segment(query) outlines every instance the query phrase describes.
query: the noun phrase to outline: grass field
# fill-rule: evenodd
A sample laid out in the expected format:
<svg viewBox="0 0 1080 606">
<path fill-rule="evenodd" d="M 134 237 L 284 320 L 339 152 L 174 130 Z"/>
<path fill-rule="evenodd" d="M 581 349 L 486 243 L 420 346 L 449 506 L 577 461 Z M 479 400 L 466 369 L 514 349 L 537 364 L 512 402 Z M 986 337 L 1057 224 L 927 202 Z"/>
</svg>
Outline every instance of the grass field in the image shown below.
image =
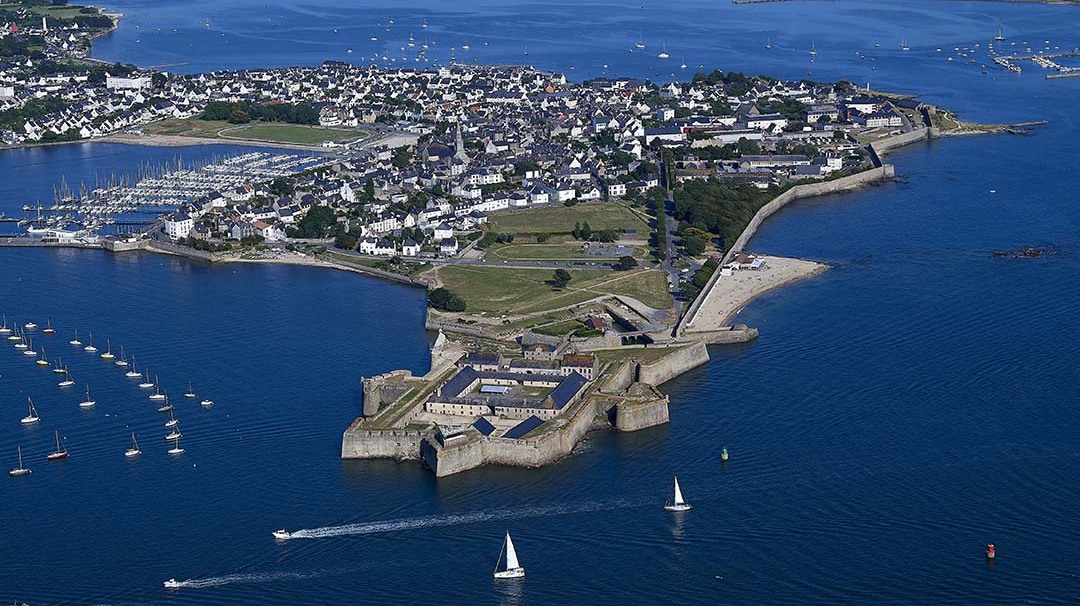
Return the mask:
<svg viewBox="0 0 1080 606">
<path fill-rule="evenodd" d="M 166 120 L 148 125 L 142 129 L 148 134 L 226 139 L 242 141 L 246 140 L 275 143 L 306 145 L 318 145 L 327 140 L 338 142 L 363 137 L 367 133 L 353 129 L 333 129 L 311 126 L 281 123 L 254 123 L 242 125 L 236 125 L 223 121 L 206 121 L 195 118 Z"/>
<path fill-rule="evenodd" d="M 447 266 L 438 270 L 439 277 L 446 287 L 460 294 L 466 301 L 469 312 L 514 315 L 525 315 L 543 313 L 550 310 L 581 303 L 605 294 L 621 294 L 631 296 L 650 306 L 663 309 L 673 305 L 664 273 L 656 270 L 617 272 L 605 269 L 569 270 L 572 277 L 570 284 L 562 290 L 554 290 L 548 282 L 554 272 L 549 269 L 526 269 L 486 267 Z"/>
<path fill-rule="evenodd" d="M 591 202 L 568 207 L 560 205 L 541 208 L 491 214 L 490 219 L 492 231 L 503 233 L 524 233 L 569 232 L 573 230 L 576 223 L 588 222 L 593 231 L 605 229 L 634 229 L 646 235 L 650 227 L 642 218 L 621 204 L 613 202 Z"/>
</svg>

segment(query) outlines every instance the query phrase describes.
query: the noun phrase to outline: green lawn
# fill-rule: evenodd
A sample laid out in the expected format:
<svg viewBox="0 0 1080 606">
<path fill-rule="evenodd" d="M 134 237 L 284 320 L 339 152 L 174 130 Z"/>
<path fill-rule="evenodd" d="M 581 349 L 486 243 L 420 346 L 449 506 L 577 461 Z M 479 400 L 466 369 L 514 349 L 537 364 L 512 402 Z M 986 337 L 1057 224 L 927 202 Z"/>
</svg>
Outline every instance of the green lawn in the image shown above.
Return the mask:
<svg viewBox="0 0 1080 606">
<path fill-rule="evenodd" d="M 573 279 L 565 289 L 556 290 L 548 283 L 554 272 L 549 269 L 525 269 L 490 267 L 447 266 L 439 269 L 438 274 L 444 286 L 460 294 L 466 301 L 469 312 L 515 315 L 532 315 L 584 302 L 605 294 L 622 294 L 634 297 L 653 307 L 666 308 L 672 304 L 664 273 L 656 270 L 642 270 L 627 272 L 618 272 L 606 269 L 569 270 Z"/>
<path fill-rule="evenodd" d="M 283 123 L 254 123 L 243 125 L 236 125 L 223 121 L 206 121 L 195 118 L 166 120 L 148 125 L 142 129 L 148 134 L 241 140 L 249 140 L 273 143 L 312 145 L 320 145 L 324 140 L 341 141 L 355 139 L 365 136 L 365 132 L 354 129 L 335 129 Z"/>
<path fill-rule="evenodd" d="M 615 202 L 590 202 L 568 207 L 560 205 L 541 208 L 495 213 L 490 216 L 491 230 L 502 233 L 524 233 L 569 232 L 573 230 L 576 223 L 588 222 L 590 227 L 594 231 L 605 229 L 635 229 L 647 236 L 648 224 L 640 217 L 623 205 Z"/>
</svg>

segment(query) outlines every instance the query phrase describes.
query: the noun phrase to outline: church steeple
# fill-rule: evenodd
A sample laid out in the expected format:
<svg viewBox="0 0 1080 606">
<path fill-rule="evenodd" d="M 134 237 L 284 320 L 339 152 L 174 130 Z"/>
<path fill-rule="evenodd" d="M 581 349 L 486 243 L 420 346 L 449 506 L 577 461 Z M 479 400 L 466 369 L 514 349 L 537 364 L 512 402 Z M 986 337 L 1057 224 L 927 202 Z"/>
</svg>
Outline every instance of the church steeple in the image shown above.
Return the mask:
<svg viewBox="0 0 1080 606">
<path fill-rule="evenodd" d="M 465 150 L 465 149 L 460 121 L 457 123 L 455 143 L 455 158 L 464 162 L 468 163 L 470 159 Z"/>
</svg>

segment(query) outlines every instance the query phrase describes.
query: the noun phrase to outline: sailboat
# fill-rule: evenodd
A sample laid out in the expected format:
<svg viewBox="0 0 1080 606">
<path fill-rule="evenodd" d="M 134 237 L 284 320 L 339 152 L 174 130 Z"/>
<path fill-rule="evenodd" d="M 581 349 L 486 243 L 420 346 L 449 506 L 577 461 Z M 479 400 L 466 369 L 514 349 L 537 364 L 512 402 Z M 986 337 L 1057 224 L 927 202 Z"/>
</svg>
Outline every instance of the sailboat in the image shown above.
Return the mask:
<svg viewBox="0 0 1080 606">
<path fill-rule="evenodd" d="M 506 579 L 521 578 L 525 576 L 525 570 L 520 565 L 512 539 L 508 532 L 506 532 L 502 549 L 493 574 L 493 577 L 497 579 Z M 503 555 L 505 552 L 505 567 L 500 571 L 500 566 L 503 562 Z"/>
<path fill-rule="evenodd" d="M 815 41 L 812 40 L 811 48 L 810 49 L 809 53 L 811 56 L 815 56 L 817 54 Z"/>
<path fill-rule="evenodd" d="M 139 448 L 137 440 L 133 431 L 131 435 L 132 439 L 132 444 L 130 448 L 125 451 L 124 456 L 130 458 L 137 456 L 141 454 L 141 449 Z"/>
<path fill-rule="evenodd" d="M 1000 20 L 998 22 L 997 35 L 992 40 L 999 41 L 1003 41 L 1007 39 L 1002 32 L 1002 26 Z"/>
<path fill-rule="evenodd" d="M 643 29 L 642 31 L 639 40 L 635 45 L 635 46 L 638 50 L 642 50 L 646 48 L 646 46 L 643 41 Z"/>
<path fill-rule="evenodd" d="M 28 338 L 29 345 L 23 347 L 23 355 L 32 356 L 30 355 L 36 356 L 37 352 L 33 349 L 32 338 Z"/>
<path fill-rule="evenodd" d="M 155 376 L 154 387 L 154 393 L 149 396 L 149 400 L 164 400 L 165 396 L 160 390 L 157 376 Z"/>
<path fill-rule="evenodd" d="M 18 449 L 18 466 L 15 468 L 9 471 L 9 476 L 15 477 L 20 476 L 27 475 L 31 473 L 31 469 L 23 467 L 23 463 L 21 451 L 21 445 Z"/>
<path fill-rule="evenodd" d="M 64 371 L 65 377 L 62 381 L 58 382 L 58 387 L 69 387 L 75 383 L 71 377 L 69 369 L 65 366 Z"/>
<path fill-rule="evenodd" d="M 150 388 L 155 386 L 155 383 L 149 381 L 148 375 L 148 371 L 144 370 L 143 377 L 143 382 L 139 383 L 138 386 L 140 388 Z"/>
<path fill-rule="evenodd" d="M 115 355 L 111 351 L 111 340 L 107 338 L 107 351 L 100 355 L 101 359 L 110 360 L 115 358 Z"/>
<path fill-rule="evenodd" d="M 45 329 L 42 330 L 43 334 L 49 334 L 47 335 L 55 334 L 56 330 L 51 327 L 51 317 L 47 318 L 47 325 Z"/>
<path fill-rule="evenodd" d="M 69 344 L 73 346 L 79 346 L 83 343 L 79 340 L 78 336 L 78 332 L 77 327 L 74 331 L 74 335 L 73 339 L 69 341 Z"/>
<path fill-rule="evenodd" d="M 674 500 L 665 504 L 664 509 L 668 511 L 679 512 L 689 511 L 693 507 L 685 502 L 676 476 L 674 480 Z"/>
<path fill-rule="evenodd" d="M 58 374 L 65 374 L 67 371 L 62 362 L 61 357 L 58 357 L 53 366 L 52 372 Z"/>
<path fill-rule="evenodd" d="M 684 57 L 681 61 L 680 65 L 680 69 L 686 69 L 687 67 L 687 65 L 685 61 L 685 59 Z"/>
<path fill-rule="evenodd" d="M 191 382 L 189 381 L 188 389 L 186 393 L 183 395 L 187 398 L 194 398 L 197 396 L 196 395 L 193 391 Z"/>
<path fill-rule="evenodd" d="M 134 354 L 132 357 L 130 369 L 125 373 L 125 376 L 131 378 L 137 378 L 142 375 L 137 371 L 136 366 L 136 360 Z"/>
<path fill-rule="evenodd" d="M 30 424 L 39 422 L 40 418 L 32 401 L 30 397 L 27 397 L 28 403 L 28 409 L 29 411 L 27 416 L 21 419 L 21 424 Z"/>
<path fill-rule="evenodd" d="M 764 47 L 767 50 L 772 50 L 771 39 L 767 39 L 767 41 Z"/>
<path fill-rule="evenodd" d="M 176 437 L 175 439 L 173 448 L 170 449 L 166 452 L 170 455 L 177 455 L 181 454 L 186 450 L 180 446 L 179 441 L 179 437 Z"/>
<path fill-rule="evenodd" d="M 906 41 L 906 40 L 901 39 L 900 43 L 900 47 L 902 51 L 909 51 L 910 47 Z"/>
<path fill-rule="evenodd" d="M 471 47 L 468 43 L 468 38 L 466 35 L 465 42 L 461 48 L 466 51 L 470 50 Z"/>
<path fill-rule="evenodd" d="M 663 59 L 667 59 L 671 56 L 667 53 L 666 48 L 666 42 L 662 44 L 662 50 L 657 56 L 658 58 Z"/>
<path fill-rule="evenodd" d="M 16 339 L 17 342 L 14 344 L 15 349 L 24 350 L 28 349 L 27 341 L 26 337 L 20 334 Z"/>
<path fill-rule="evenodd" d="M 169 409 L 169 420 L 164 423 L 165 428 L 169 428 L 174 427 L 178 422 L 173 413 L 173 409 Z"/>
<path fill-rule="evenodd" d="M 48 366 L 49 364 L 44 348 L 42 348 L 41 355 L 39 359 L 34 362 L 40 366 Z"/>
<path fill-rule="evenodd" d="M 56 449 L 55 451 L 47 455 L 47 460 L 58 460 L 68 458 L 69 454 L 65 446 L 62 445 L 59 437 L 58 430 L 54 430 Z"/>
<path fill-rule="evenodd" d="M 84 347 L 84 351 L 88 352 L 93 353 L 98 351 L 96 347 L 93 344 L 92 332 L 89 332 L 88 341 L 88 345 Z"/>
<path fill-rule="evenodd" d="M 91 399 L 89 387 L 87 385 L 86 392 L 86 399 L 79 403 L 79 407 L 84 408 L 90 408 L 96 406 L 96 401 Z"/>
<path fill-rule="evenodd" d="M 172 412 L 174 408 L 172 404 L 168 403 L 167 394 L 163 394 L 164 404 L 157 409 L 158 412 Z"/>
<path fill-rule="evenodd" d="M 124 348 L 125 347 L 121 346 L 121 350 L 120 359 L 116 360 L 115 365 L 119 367 L 127 367 L 128 365 Z"/>
<path fill-rule="evenodd" d="M 7 326 L 6 313 L 4 313 L 3 316 L 2 323 L 0 323 L 0 334 L 11 334 L 11 329 Z"/>
<path fill-rule="evenodd" d="M 428 28 L 428 24 L 426 21 L 426 19 L 424 19 L 423 21 L 422 19 L 421 27 L 422 29 L 426 29 Z"/>
</svg>

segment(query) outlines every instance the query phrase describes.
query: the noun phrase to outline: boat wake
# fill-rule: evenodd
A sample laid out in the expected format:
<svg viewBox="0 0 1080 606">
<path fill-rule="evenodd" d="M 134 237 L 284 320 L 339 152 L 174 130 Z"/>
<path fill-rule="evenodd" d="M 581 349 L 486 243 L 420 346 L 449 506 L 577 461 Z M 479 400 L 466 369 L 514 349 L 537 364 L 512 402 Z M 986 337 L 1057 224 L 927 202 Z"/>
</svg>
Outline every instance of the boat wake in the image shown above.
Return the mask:
<svg viewBox="0 0 1080 606">
<path fill-rule="evenodd" d="M 264 573 L 240 573 L 200 579 L 190 579 L 178 582 L 180 589 L 196 589 L 209 588 L 235 584 L 256 584 L 287 580 L 296 580 L 314 578 L 322 575 L 322 572 L 268 572 Z"/>
<path fill-rule="evenodd" d="M 290 539 L 318 539 L 345 536 L 387 533 L 426 528 L 455 526 L 488 522 L 547 516 L 554 516 L 603 511 L 636 506 L 639 504 L 627 501 L 612 503 L 587 503 L 572 505 L 521 508 L 487 512 L 426 516 L 376 522 L 304 529 L 291 532 Z"/>
</svg>

